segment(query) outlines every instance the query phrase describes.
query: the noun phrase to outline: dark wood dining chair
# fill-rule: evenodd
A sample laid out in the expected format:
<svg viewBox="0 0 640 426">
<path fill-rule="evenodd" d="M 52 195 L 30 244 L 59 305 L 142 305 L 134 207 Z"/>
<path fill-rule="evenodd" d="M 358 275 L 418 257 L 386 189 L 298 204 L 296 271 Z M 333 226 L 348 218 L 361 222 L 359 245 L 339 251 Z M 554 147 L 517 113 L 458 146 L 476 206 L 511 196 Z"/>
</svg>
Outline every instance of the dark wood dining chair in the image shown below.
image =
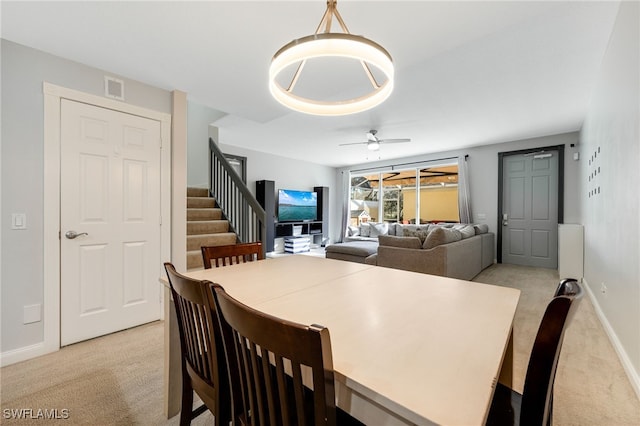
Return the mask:
<svg viewBox="0 0 640 426">
<path fill-rule="evenodd" d="M 164 263 L 165 269 L 168 277 L 175 306 L 180 338 L 182 374 L 182 395 L 180 419 L 180 425 L 189 425 L 193 419 L 209 409 L 215 418 L 215 425 L 228 424 L 231 414 L 231 399 L 222 338 L 219 329 L 219 323 L 215 311 L 211 309 L 211 282 L 191 279 L 178 273 L 171 263 Z M 204 404 L 193 411 L 194 390 Z"/>
<path fill-rule="evenodd" d="M 358 421 L 335 407 L 335 387 L 331 343 L 328 328 L 318 325 L 306 326 L 268 315 L 244 305 L 227 294 L 221 286 L 214 284 L 213 289 L 214 302 L 218 311 L 230 376 L 234 412 L 232 417 L 242 424 L 280 426 L 295 425 L 330 425 L 343 424 L 362 425 Z M 311 381 L 312 389 L 303 384 L 303 376 Z"/>
<path fill-rule="evenodd" d="M 499 383 L 496 387 L 491 407 L 486 424 L 491 426 L 526 425 L 548 426 L 552 424 L 553 390 L 557 367 L 566 328 L 568 327 L 583 295 L 583 289 L 575 279 L 567 279 L 561 281 L 542 318 L 533 346 L 529 361 L 522 395 L 515 391 Z"/>
<path fill-rule="evenodd" d="M 264 259 L 261 242 L 252 242 L 248 243 L 243 243 L 220 246 L 205 246 L 201 247 L 202 256 L 205 269 L 211 269 L 212 263 L 216 267 L 224 266 L 251 261 Z"/>
</svg>

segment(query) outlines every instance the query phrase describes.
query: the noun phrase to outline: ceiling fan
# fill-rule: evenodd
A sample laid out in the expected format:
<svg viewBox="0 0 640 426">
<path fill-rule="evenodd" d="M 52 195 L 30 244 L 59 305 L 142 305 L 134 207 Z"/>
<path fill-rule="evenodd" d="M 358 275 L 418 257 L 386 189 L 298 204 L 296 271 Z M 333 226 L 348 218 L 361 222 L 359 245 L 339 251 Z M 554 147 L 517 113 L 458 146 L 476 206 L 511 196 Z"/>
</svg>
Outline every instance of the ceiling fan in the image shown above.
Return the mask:
<svg viewBox="0 0 640 426">
<path fill-rule="evenodd" d="M 341 146 L 354 145 L 365 144 L 370 151 L 376 151 L 380 149 L 380 144 L 395 143 L 403 143 L 412 141 L 408 138 L 392 139 L 381 139 L 376 136 L 377 130 L 373 129 L 366 133 L 367 140 L 363 142 L 347 143 L 338 145 Z"/>
</svg>

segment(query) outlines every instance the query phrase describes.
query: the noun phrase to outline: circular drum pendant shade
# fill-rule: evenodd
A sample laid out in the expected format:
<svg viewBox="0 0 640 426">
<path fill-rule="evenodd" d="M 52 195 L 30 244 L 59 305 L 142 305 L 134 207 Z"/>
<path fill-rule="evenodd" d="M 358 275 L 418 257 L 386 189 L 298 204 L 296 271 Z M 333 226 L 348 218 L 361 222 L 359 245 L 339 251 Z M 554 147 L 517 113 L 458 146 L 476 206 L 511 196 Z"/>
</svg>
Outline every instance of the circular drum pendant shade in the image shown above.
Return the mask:
<svg viewBox="0 0 640 426">
<path fill-rule="evenodd" d="M 394 67 L 390 54 L 380 45 L 364 37 L 349 34 L 336 8 L 335 1 L 330 1 L 319 28 L 326 22 L 326 30 L 330 29 L 330 22 L 333 15 L 337 17 L 345 33 L 334 33 L 328 32 L 318 33 L 294 40 L 281 48 L 273 57 L 269 71 L 269 89 L 273 97 L 280 103 L 293 110 L 309 114 L 330 116 L 345 115 L 364 111 L 373 108 L 387 99 L 393 90 Z M 293 89 L 307 60 L 321 57 L 338 57 L 354 59 L 360 61 L 372 85 L 373 90 L 365 95 L 356 98 L 333 101 L 306 98 L 293 93 Z M 277 77 L 284 69 L 295 64 L 299 64 L 289 87 L 285 88 L 277 82 Z M 386 78 L 384 83 L 378 84 L 369 66 L 373 66 L 383 73 Z"/>
</svg>

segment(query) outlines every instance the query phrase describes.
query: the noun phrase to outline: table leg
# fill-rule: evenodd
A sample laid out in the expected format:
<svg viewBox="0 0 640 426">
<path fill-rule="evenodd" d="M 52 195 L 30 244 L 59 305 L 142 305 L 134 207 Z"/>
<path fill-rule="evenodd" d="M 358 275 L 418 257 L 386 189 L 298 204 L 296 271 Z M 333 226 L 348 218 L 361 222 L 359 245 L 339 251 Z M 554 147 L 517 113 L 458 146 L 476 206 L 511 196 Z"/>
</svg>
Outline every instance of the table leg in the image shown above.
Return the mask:
<svg viewBox="0 0 640 426">
<path fill-rule="evenodd" d="M 165 286 L 164 291 L 164 310 L 165 314 L 164 331 L 164 411 L 167 419 L 175 416 L 180 412 L 181 400 L 182 375 L 181 370 L 181 353 L 178 327 L 175 307 L 171 297 L 171 290 Z"/>
<path fill-rule="evenodd" d="M 512 389 L 513 377 L 513 329 L 511 331 L 509 339 L 506 350 L 504 355 L 499 377 L 499 382 L 508 387 Z"/>
</svg>

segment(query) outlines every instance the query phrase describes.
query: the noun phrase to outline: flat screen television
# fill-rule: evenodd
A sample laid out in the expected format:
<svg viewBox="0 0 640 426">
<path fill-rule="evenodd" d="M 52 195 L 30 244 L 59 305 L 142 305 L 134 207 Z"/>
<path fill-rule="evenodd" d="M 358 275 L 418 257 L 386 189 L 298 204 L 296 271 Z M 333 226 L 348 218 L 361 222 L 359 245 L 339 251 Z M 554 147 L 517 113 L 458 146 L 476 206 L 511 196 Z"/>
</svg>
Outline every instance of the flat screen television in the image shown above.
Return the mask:
<svg viewBox="0 0 640 426">
<path fill-rule="evenodd" d="M 284 189 L 279 189 L 278 194 L 278 222 L 312 221 L 317 219 L 317 193 L 312 191 L 300 191 Z"/>
</svg>

